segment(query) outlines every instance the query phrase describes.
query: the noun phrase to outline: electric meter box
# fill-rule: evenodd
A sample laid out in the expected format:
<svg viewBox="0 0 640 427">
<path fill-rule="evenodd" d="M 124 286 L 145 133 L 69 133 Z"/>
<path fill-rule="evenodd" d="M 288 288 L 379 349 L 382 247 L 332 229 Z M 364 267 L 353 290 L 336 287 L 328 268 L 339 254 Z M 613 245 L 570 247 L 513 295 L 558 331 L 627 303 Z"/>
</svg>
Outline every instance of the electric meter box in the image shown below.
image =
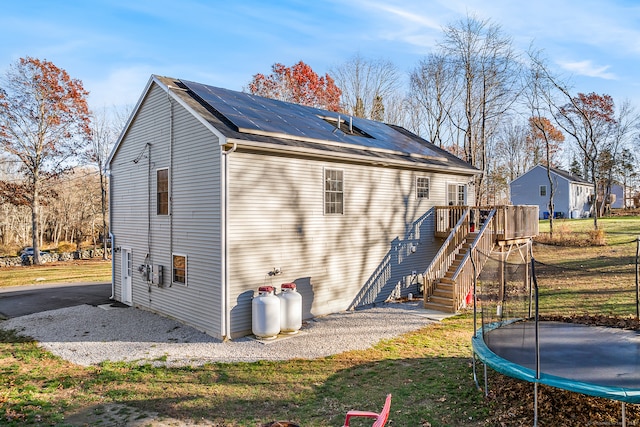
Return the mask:
<svg viewBox="0 0 640 427">
<path fill-rule="evenodd" d="M 163 282 L 163 266 L 161 265 L 154 264 L 152 267 L 152 284 L 159 286 L 162 286 Z"/>
</svg>

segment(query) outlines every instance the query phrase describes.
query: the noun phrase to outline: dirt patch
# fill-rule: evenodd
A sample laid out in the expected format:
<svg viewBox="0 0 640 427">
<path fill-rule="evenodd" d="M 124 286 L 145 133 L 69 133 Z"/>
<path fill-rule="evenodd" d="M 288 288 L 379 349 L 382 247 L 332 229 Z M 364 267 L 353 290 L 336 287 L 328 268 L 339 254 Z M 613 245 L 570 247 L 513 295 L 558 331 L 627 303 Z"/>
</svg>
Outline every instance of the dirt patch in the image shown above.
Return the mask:
<svg viewBox="0 0 640 427">
<path fill-rule="evenodd" d="M 207 420 L 181 420 L 160 415 L 154 412 L 148 412 L 129 406 L 122 404 L 105 404 L 86 408 L 76 413 L 68 415 L 65 420 L 65 424 L 73 426 L 98 426 L 127 427 L 186 427 L 193 426 L 216 427 L 225 427 L 219 424 L 213 423 Z"/>
</svg>

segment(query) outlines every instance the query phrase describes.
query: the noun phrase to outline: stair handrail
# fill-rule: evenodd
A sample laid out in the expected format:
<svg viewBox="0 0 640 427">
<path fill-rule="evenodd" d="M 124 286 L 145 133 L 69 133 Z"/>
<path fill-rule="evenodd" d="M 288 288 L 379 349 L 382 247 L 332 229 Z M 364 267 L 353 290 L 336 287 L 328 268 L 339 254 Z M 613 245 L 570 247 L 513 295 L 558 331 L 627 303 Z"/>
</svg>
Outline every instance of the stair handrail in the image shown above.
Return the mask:
<svg viewBox="0 0 640 427">
<path fill-rule="evenodd" d="M 463 244 L 469 229 L 469 219 L 471 208 L 467 208 L 454 226 L 427 268 L 423 274 L 424 280 L 423 296 L 425 301 L 433 294 L 434 284 L 437 279 L 441 278 L 453 262 L 457 248 Z"/>
<path fill-rule="evenodd" d="M 454 283 L 454 311 L 463 306 L 468 293 L 473 285 L 474 276 L 473 267 L 469 261 L 469 257 L 473 256 L 477 271 L 476 275 L 479 274 L 487 260 L 490 252 L 495 244 L 496 224 L 495 220 L 497 209 L 493 208 L 489 213 L 486 218 L 476 237 L 465 254 L 458 267 L 451 278 Z"/>
</svg>

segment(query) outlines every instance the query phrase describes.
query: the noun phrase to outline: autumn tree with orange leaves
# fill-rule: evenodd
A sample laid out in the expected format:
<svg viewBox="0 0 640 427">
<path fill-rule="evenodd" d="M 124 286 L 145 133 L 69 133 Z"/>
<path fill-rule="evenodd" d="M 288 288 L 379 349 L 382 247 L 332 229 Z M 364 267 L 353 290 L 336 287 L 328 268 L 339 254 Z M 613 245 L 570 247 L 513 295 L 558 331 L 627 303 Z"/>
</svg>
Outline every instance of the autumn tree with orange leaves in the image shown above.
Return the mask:
<svg viewBox="0 0 640 427">
<path fill-rule="evenodd" d="M 341 91 L 335 84 L 334 80 L 327 74 L 323 77 L 314 72 L 310 66 L 301 61 L 291 67 L 287 67 L 282 64 L 277 63 L 272 66 L 272 74 L 266 76 L 260 73 L 254 75 L 248 86 L 249 92 L 253 94 L 279 100 L 313 107 L 333 111 L 339 111 Z"/>
<path fill-rule="evenodd" d="M 59 68 L 49 61 L 28 57 L 20 59 L 10 67 L 0 82 L 0 148 L 21 165 L 21 172 L 25 178 L 25 197 L 30 205 L 32 216 L 32 245 L 34 249 L 33 263 L 41 264 L 39 245 L 39 210 L 45 181 L 59 176 L 71 167 L 70 161 L 82 152 L 90 138 L 90 117 L 87 102 L 88 92 L 84 89 L 81 81 L 71 78 L 65 70 Z"/>
<path fill-rule="evenodd" d="M 539 164 L 548 165 L 552 167 L 558 167 L 556 157 L 560 150 L 561 143 L 565 140 L 565 136 L 558 128 L 554 126 L 548 118 L 544 117 L 530 117 L 528 121 L 529 123 L 529 132 L 526 138 L 526 142 L 527 152 L 533 156 L 533 165 Z"/>
</svg>

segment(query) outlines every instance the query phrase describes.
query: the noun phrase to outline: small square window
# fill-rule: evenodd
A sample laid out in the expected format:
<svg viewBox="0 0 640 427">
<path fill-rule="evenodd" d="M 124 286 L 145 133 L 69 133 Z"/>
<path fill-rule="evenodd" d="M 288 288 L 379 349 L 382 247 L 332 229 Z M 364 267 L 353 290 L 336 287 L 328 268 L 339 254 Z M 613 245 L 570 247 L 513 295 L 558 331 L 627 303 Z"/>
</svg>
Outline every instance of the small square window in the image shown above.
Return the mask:
<svg viewBox="0 0 640 427">
<path fill-rule="evenodd" d="M 180 255 L 175 255 L 174 253 L 172 264 L 172 279 L 173 283 L 187 284 L 187 261 L 186 256 Z"/>
<path fill-rule="evenodd" d="M 430 183 L 429 178 L 423 177 L 417 177 L 416 180 L 416 196 L 418 199 L 423 198 L 429 199 L 429 185 Z"/>
</svg>

